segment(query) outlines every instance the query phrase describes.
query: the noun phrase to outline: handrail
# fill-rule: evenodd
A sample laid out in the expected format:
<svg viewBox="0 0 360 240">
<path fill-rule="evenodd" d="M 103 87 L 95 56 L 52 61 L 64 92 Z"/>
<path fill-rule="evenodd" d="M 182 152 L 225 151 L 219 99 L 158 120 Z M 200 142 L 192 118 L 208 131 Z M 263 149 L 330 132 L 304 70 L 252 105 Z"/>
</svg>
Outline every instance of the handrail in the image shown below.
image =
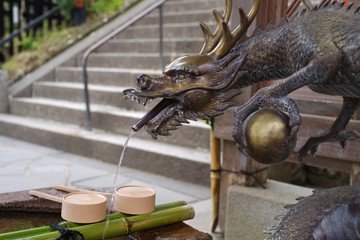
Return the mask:
<svg viewBox="0 0 360 240">
<path fill-rule="evenodd" d="M 42 15 L 36 18 L 31 21 L 22 29 L 20 29 L 11 33 L 10 36 L 9 36 L 5 38 L 0 41 L 0 47 L 4 45 L 8 42 L 12 41 L 13 39 L 21 34 L 21 32 L 26 31 L 30 29 L 49 17 L 60 10 L 60 6 L 56 6 L 54 7 Z"/>
<path fill-rule="evenodd" d="M 168 0 L 159 0 L 145 9 L 137 15 L 130 19 L 126 22 L 120 26 L 108 35 L 104 37 L 99 40 L 85 51 L 82 57 L 82 62 L 81 60 L 83 73 L 84 94 L 84 98 L 86 111 L 85 116 L 86 119 L 85 124 L 85 129 L 91 132 L 92 128 L 92 124 L 89 95 L 88 84 L 87 63 L 90 54 L 111 39 L 125 30 L 131 25 L 141 19 L 156 8 L 160 8 L 160 24 L 159 22 L 160 28 L 160 56 L 161 66 L 163 63 L 163 53 L 162 49 L 163 43 L 163 38 L 162 23 L 163 25 L 162 17 L 163 19 L 162 12 L 162 5 Z"/>
</svg>

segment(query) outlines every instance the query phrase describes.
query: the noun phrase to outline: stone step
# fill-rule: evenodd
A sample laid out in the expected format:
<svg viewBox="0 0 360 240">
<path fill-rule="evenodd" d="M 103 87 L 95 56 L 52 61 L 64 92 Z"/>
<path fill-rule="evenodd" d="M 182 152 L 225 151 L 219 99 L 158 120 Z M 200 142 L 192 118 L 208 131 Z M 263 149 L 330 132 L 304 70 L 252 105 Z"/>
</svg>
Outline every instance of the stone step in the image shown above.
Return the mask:
<svg viewBox="0 0 360 240">
<path fill-rule="evenodd" d="M 222 10 L 223 9 L 225 5 L 225 1 L 223 0 L 176 0 L 172 1 L 169 1 L 165 3 L 164 8 L 164 12 L 185 12 L 191 10 L 210 10 L 210 12 L 214 9 L 218 9 Z"/>
<path fill-rule="evenodd" d="M 91 84 L 121 86 L 132 87 L 136 87 L 136 77 L 141 74 L 158 75 L 162 74 L 160 70 L 143 69 L 119 68 L 111 68 L 91 67 L 87 67 L 88 78 L 88 82 Z M 76 82 L 78 83 L 83 82 L 83 71 L 81 67 L 58 67 L 55 71 L 56 78 L 55 81 L 60 82 Z"/>
<path fill-rule="evenodd" d="M 225 5 L 225 1 L 213 0 L 197 0 L 181 1 L 175 0 L 177 1 L 168 1 L 164 4 L 163 9 L 163 19 L 164 23 L 194 22 L 203 21 L 213 21 L 214 19 L 212 12 L 214 8 L 215 9 L 222 13 L 224 9 Z M 138 25 L 155 24 L 159 23 L 159 9 L 156 9 L 142 19 L 141 19 L 135 24 Z"/>
<path fill-rule="evenodd" d="M 156 100 L 146 106 L 137 103 L 124 98 L 123 91 L 126 87 L 109 86 L 89 84 L 90 103 L 114 106 L 126 109 L 146 111 L 150 110 L 156 103 Z M 58 82 L 38 82 L 33 84 L 33 97 L 55 99 L 71 101 L 78 102 L 84 102 L 84 87 L 82 83 Z"/>
<path fill-rule="evenodd" d="M 212 11 L 215 9 L 222 13 L 224 9 L 225 5 L 225 1 L 211 0 L 196 0 L 192 1 L 168 1 L 163 7 L 163 24 L 178 23 L 197 23 L 201 21 L 207 23 L 215 21 Z M 159 18 L 160 13 L 158 8 L 156 9 L 148 15 L 138 21 L 133 25 L 140 25 L 159 24 L 160 19 Z"/>
<path fill-rule="evenodd" d="M 202 38 L 203 35 L 198 23 L 194 22 L 195 23 L 185 23 L 163 24 L 163 38 Z M 137 25 L 129 27 L 127 30 L 119 34 L 116 38 L 129 39 L 138 39 L 155 38 L 159 38 L 159 24 L 150 24 L 148 25 Z M 208 24 L 210 29 L 215 29 L 216 23 L 212 22 Z"/>
<path fill-rule="evenodd" d="M 135 68 L 140 69 L 138 68 L 155 69 L 161 69 L 160 57 L 160 53 L 94 53 L 89 56 L 88 62 L 88 66 L 91 67 L 116 68 Z M 168 64 L 175 59 L 180 56 L 186 55 L 186 53 L 180 54 L 182 53 L 176 53 L 172 54 L 164 54 L 164 63 Z"/>
<path fill-rule="evenodd" d="M 0 114 L 0 134 L 6 136 L 62 150 L 67 152 L 101 160 L 118 165 L 120 155 L 127 137 L 125 136 L 106 133 L 101 131 L 87 131 L 75 125 L 60 123 L 54 121 L 31 118 L 27 118 L 5 114 Z M 125 152 L 125 156 L 121 165 L 128 167 L 165 176 L 171 178 L 198 184 L 209 185 L 209 169 L 210 156 L 209 151 L 177 146 L 160 142 L 138 139 L 135 134 L 130 140 Z"/>
<path fill-rule="evenodd" d="M 15 98 L 10 100 L 10 113 L 20 116 L 26 116 L 46 119 L 83 126 L 85 121 L 85 105 L 81 102 L 76 103 L 68 101 L 42 98 Z M 128 135 L 133 125 L 146 113 L 142 111 L 137 112 L 121 109 L 116 107 L 92 104 L 90 108 L 91 109 L 92 123 L 93 128 L 103 130 L 117 134 Z M 192 122 L 189 124 L 185 124 L 177 131 L 173 131 L 171 136 L 167 137 L 161 136 L 156 141 L 165 142 L 182 146 L 197 148 L 209 149 L 209 133 L 210 129 L 208 125 L 202 122 Z M 137 133 L 137 137 L 144 139 L 152 140 L 151 136 L 144 130 L 142 130 Z"/>
<path fill-rule="evenodd" d="M 212 11 L 214 8 L 210 8 L 202 9 L 197 9 L 197 8 L 189 10 L 189 9 L 181 11 L 171 11 L 171 9 L 168 9 L 168 11 L 163 11 L 163 24 L 178 23 L 194 23 L 203 22 L 207 23 L 216 21 L 215 20 Z M 159 11 L 158 9 L 153 12 L 147 16 L 137 22 L 135 25 L 140 25 L 159 24 L 160 21 L 159 16 Z M 219 11 L 222 12 L 222 7 L 218 7 Z M 165 9 L 169 7 L 164 7 Z"/>
<path fill-rule="evenodd" d="M 153 39 L 115 39 L 103 45 L 103 46 L 96 50 L 96 52 L 116 52 L 129 53 L 133 52 L 140 53 L 158 53 L 160 48 L 159 38 L 155 38 Z M 163 41 L 163 53 L 179 53 L 183 52 L 192 53 L 198 53 L 201 49 L 204 42 L 203 38 L 164 38 Z"/>
<path fill-rule="evenodd" d="M 147 26 L 131 27 L 124 32 L 120 34 L 112 40 L 100 47 L 91 54 L 88 60 L 89 63 L 103 54 L 107 54 L 103 57 L 110 57 L 111 61 L 115 58 L 123 57 L 127 59 L 121 61 L 124 63 L 118 64 L 107 64 L 109 61 L 100 60 L 102 65 L 97 65 L 96 59 L 94 65 L 88 64 L 88 66 L 101 67 L 132 68 L 141 68 L 160 69 L 159 36 L 159 28 L 153 25 Z M 164 59 L 164 63 L 167 64 L 177 57 L 189 54 L 199 53 L 204 43 L 204 39 L 199 27 L 192 24 L 185 26 L 177 24 L 173 24 L 171 27 L 164 29 L 164 40 L 163 45 Z M 61 66 L 81 66 L 83 52 L 81 52 L 71 60 L 66 62 Z M 147 62 L 146 58 L 151 58 L 151 60 Z"/>
</svg>

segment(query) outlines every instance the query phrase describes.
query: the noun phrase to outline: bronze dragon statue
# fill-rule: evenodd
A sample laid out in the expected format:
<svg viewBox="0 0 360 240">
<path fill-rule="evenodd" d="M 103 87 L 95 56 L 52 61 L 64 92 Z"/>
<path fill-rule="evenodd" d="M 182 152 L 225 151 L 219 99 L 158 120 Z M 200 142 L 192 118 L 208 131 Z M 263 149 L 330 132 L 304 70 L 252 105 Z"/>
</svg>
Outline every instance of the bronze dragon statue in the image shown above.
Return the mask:
<svg viewBox="0 0 360 240">
<path fill-rule="evenodd" d="M 300 126 L 301 119 L 296 103 L 286 95 L 306 85 L 315 92 L 331 95 L 343 96 L 343 106 L 339 115 L 331 127 L 319 136 L 311 137 L 299 151 L 298 156 L 299 161 L 309 152 L 315 155 L 318 145 L 323 142 L 338 141 L 344 146 L 346 140 L 360 137 L 356 131 L 346 131 L 345 128 L 354 113 L 360 107 L 360 8 L 331 0 L 325 0 L 311 11 L 301 11 L 290 19 L 285 19 L 279 27 L 270 26 L 266 31 L 258 31 L 250 37 L 245 36 L 248 28 L 255 17 L 261 0 L 254 0 L 254 5 L 247 16 L 240 8 L 240 25 L 231 32 L 228 25 L 233 1 L 226 0 L 226 9 L 223 15 L 213 11 L 218 26 L 213 34 L 205 24 L 200 24 L 206 40 L 200 54 L 181 57 L 172 62 L 165 68 L 162 76 L 140 75 L 137 79 L 137 88 L 125 90 L 124 94 L 131 99 L 145 104 L 151 99 L 164 98 L 132 128 L 136 131 L 143 127 L 155 138 L 159 135 L 170 135 L 170 132 L 189 120 L 206 119 L 218 116 L 235 103 L 230 101 L 241 93 L 242 89 L 251 85 L 270 80 L 278 80 L 275 84 L 261 89 L 247 102 L 236 110 L 233 125 L 233 136 L 240 149 L 244 148 L 243 125 L 247 117 L 257 110 L 270 108 L 287 114 L 290 128 L 288 139 L 289 145 L 293 142 Z M 297 204 L 290 206 L 288 213 L 284 215 L 279 225 L 273 229 L 269 240 L 334 239 L 360 239 L 360 188 L 349 186 L 317 191 L 311 196 L 300 200 Z M 283 151 L 284 159 L 288 157 L 288 151 Z"/>
<path fill-rule="evenodd" d="M 151 110 L 132 128 L 136 131 L 144 126 L 154 139 L 159 135 L 170 135 L 169 131 L 177 129 L 178 126 L 191 120 L 206 119 L 220 115 L 226 109 L 234 105 L 230 99 L 240 94 L 242 89 L 251 85 L 270 80 L 277 80 L 276 84 L 261 88 L 248 102 L 236 109 L 232 134 L 240 149 L 244 147 L 242 125 L 247 117 L 257 109 L 270 108 L 286 113 L 289 118 L 289 142 L 295 137 L 302 121 L 296 103 L 286 95 L 306 85 L 315 92 L 331 95 L 343 96 L 343 106 L 339 115 L 331 127 L 319 136 L 311 137 L 299 151 L 297 159 L 301 160 L 309 151 L 314 155 L 321 142 L 338 141 L 343 145 L 347 139 L 359 138 L 360 136 L 356 131 L 345 131 L 345 127 L 360 104 L 360 8 L 331 0 L 326 0 L 310 11 L 301 11 L 290 19 L 286 19 L 277 27 L 270 26 L 266 31 L 258 31 L 250 37 L 245 36 L 248 28 L 255 17 L 261 1 L 255 0 L 253 6 L 248 15 L 239 9 L 240 25 L 231 32 L 228 23 L 232 7 L 232 0 L 226 0 L 226 8 L 223 15 L 214 10 L 217 27 L 213 34 L 204 23 L 200 23 L 206 41 L 200 54 L 180 57 L 168 65 L 161 76 L 140 75 L 137 79 L 137 88 L 124 90 L 125 96 L 144 104 L 150 99 L 163 98 L 161 102 Z"/>
</svg>

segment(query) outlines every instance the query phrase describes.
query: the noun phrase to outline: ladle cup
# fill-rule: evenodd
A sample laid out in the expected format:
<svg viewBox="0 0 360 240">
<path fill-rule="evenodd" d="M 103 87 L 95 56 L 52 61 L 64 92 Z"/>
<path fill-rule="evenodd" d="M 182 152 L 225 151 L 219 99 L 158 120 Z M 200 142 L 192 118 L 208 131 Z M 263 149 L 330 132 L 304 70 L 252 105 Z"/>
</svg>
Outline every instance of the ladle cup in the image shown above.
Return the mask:
<svg viewBox="0 0 360 240">
<path fill-rule="evenodd" d="M 133 215 L 144 214 L 150 213 L 154 211 L 155 207 L 155 191 L 151 188 L 141 186 L 133 185 L 122 186 L 117 188 L 115 192 L 114 209 L 119 212 Z"/>
<path fill-rule="evenodd" d="M 30 190 L 29 193 L 32 195 L 49 200 L 57 202 L 62 203 L 61 212 L 61 217 L 65 220 L 77 223 L 92 223 L 101 221 L 106 218 L 106 202 L 107 198 L 100 194 L 84 192 L 74 192 L 64 195 L 61 199 L 61 197 L 54 196 L 46 193 L 34 190 Z"/>
</svg>

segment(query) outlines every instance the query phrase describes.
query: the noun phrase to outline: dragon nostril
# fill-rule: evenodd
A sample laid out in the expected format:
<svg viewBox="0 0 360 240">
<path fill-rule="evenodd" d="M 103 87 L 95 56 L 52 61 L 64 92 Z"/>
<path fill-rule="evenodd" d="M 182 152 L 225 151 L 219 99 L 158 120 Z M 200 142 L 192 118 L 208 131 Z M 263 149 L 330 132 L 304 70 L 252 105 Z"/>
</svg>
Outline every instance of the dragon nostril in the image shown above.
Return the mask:
<svg viewBox="0 0 360 240">
<path fill-rule="evenodd" d="M 137 77 L 137 84 L 138 88 L 140 88 L 142 90 L 147 90 L 150 85 L 151 81 L 151 77 L 145 74 L 142 74 Z"/>
</svg>

